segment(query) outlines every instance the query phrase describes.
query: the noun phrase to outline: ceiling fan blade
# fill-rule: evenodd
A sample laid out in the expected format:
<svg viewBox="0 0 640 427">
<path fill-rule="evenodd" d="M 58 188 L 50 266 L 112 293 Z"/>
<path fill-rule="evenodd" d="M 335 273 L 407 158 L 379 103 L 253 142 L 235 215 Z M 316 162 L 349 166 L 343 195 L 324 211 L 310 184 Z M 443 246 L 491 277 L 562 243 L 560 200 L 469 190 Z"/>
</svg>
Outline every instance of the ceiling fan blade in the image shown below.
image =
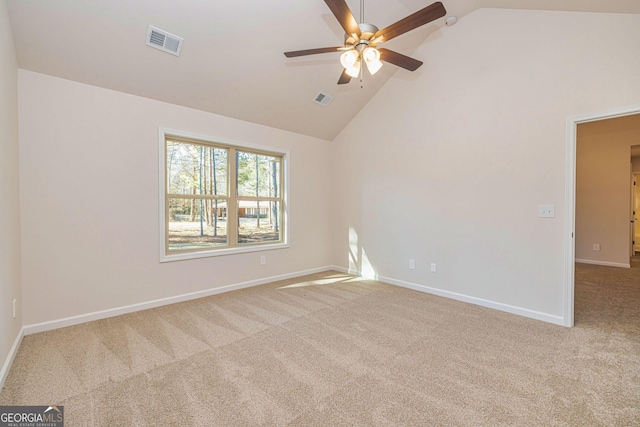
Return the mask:
<svg viewBox="0 0 640 427">
<path fill-rule="evenodd" d="M 311 49 L 296 51 L 285 52 L 284 55 L 289 58 L 294 57 L 310 55 L 319 54 L 325 53 L 336 52 L 343 48 L 343 46 L 339 46 L 337 47 L 333 47 L 319 48 Z"/>
<path fill-rule="evenodd" d="M 388 49 L 384 48 L 379 48 L 380 55 L 380 59 L 410 71 L 414 71 L 421 66 L 423 62 L 404 55 Z"/>
<path fill-rule="evenodd" d="M 350 35 L 354 33 L 359 36 L 361 35 L 361 31 L 357 22 L 345 1 L 346 0 L 325 0 L 325 2 L 344 30 L 346 34 Z"/>
<path fill-rule="evenodd" d="M 350 82 L 351 78 L 346 72 L 346 69 L 343 69 L 343 71 L 339 79 L 337 84 L 341 85 L 342 84 L 346 84 Z"/>
<path fill-rule="evenodd" d="M 383 41 L 388 41 L 395 37 L 403 34 L 437 19 L 446 15 L 446 10 L 441 2 L 436 2 L 416 12 L 377 32 L 374 37 L 383 36 Z"/>
</svg>

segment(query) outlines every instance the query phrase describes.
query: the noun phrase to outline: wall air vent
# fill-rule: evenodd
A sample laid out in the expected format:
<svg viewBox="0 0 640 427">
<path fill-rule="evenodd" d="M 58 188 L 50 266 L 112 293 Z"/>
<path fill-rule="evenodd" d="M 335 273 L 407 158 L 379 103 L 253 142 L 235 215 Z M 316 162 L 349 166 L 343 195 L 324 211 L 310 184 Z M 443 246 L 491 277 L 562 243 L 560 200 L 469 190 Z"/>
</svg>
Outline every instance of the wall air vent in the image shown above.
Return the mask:
<svg viewBox="0 0 640 427">
<path fill-rule="evenodd" d="M 165 31 L 149 25 L 146 41 L 146 45 L 153 47 L 174 55 L 179 57 L 183 42 L 183 38 L 176 36 Z"/>
<path fill-rule="evenodd" d="M 323 106 L 326 106 L 332 101 L 333 97 L 323 92 L 319 92 L 315 97 L 313 101 Z"/>
</svg>

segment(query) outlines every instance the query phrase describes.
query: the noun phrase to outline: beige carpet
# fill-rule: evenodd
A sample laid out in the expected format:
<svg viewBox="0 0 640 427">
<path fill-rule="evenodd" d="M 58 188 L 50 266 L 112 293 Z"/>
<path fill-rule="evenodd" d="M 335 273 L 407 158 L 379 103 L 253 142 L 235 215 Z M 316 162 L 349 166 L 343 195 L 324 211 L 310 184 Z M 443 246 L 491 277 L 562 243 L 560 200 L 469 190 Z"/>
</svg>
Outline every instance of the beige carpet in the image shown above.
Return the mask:
<svg viewBox="0 0 640 427">
<path fill-rule="evenodd" d="M 41 405 L 65 405 L 66 426 L 339 426 L 502 426 L 640 426 L 640 271 L 579 265 L 576 274 L 576 327 L 571 329 L 333 272 L 299 278 L 25 337 L 0 397 L 0 404 Z"/>
</svg>

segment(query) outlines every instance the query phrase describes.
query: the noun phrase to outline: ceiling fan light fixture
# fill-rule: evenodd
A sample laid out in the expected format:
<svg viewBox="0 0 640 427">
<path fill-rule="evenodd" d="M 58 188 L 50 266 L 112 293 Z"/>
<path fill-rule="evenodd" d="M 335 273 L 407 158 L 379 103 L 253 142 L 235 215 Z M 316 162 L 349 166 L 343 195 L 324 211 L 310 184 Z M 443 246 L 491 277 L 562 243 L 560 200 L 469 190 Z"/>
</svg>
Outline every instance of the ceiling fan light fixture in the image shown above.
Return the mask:
<svg viewBox="0 0 640 427">
<path fill-rule="evenodd" d="M 345 52 L 340 56 L 340 62 L 342 66 L 346 69 L 348 69 L 355 66 L 355 65 L 359 60 L 359 52 L 358 52 L 354 50 L 349 50 Z"/>
<path fill-rule="evenodd" d="M 374 75 L 382 68 L 383 64 L 382 62 L 378 60 L 379 61 L 365 61 L 368 70 L 371 75 Z"/>
<path fill-rule="evenodd" d="M 366 62 L 377 61 L 381 60 L 380 59 L 380 52 L 376 49 L 372 47 L 366 47 L 363 52 L 363 56 Z"/>
<path fill-rule="evenodd" d="M 361 67 L 361 62 L 358 60 L 354 65 L 347 67 L 345 67 L 346 73 L 348 75 L 353 78 L 357 78 L 359 76 Z"/>
<path fill-rule="evenodd" d="M 382 47 L 378 51 L 378 44 L 385 42 L 445 16 L 448 13 L 440 0 L 419 10 L 380 30 L 375 26 L 364 22 L 364 0 L 360 1 L 361 11 L 361 22 L 357 23 L 345 0 L 323 0 L 345 32 L 344 42 L 343 46 L 309 49 L 299 51 L 285 52 L 286 58 L 339 51 L 344 51 L 340 58 L 340 62 L 344 69 L 338 81 L 339 85 L 349 83 L 350 79 L 359 76 L 362 88 L 362 61 L 366 64 L 368 71 L 372 75 L 379 71 L 383 64 L 382 60 L 410 71 L 414 71 L 421 66 L 423 62 Z M 449 17 L 447 24 L 450 25 L 455 21 L 455 17 Z"/>
<path fill-rule="evenodd" d="M 364 49 L 362 55 L 367 67 L 367 68 L 372 76 L 381 69 L 383 64 L 380 59 L 380 52 L 376 48 L 368 47 Z"/>
</svg>

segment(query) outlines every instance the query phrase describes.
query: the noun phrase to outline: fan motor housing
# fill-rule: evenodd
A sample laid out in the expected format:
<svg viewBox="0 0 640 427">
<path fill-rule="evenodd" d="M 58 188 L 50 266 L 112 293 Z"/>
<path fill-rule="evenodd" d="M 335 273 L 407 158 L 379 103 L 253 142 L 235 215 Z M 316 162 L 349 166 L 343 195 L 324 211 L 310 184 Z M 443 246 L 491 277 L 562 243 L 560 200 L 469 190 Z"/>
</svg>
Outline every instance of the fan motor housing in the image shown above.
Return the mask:
<svg viewBox="0 0 640 427">
<path fill-rule="evenodd" d="M 376 26 L 371 24 L 365 23 L 360 23 L 358 25 L 362 33 L 370 33 L 374 34 L 378 32 L 379 28 Z"/>
<path fill-rule="evenodd" d="M 354 46 L 358 50 L 362 50 L 369 45 L 369 42 L 373 37 L 380 29 L 376 26 L 371 24 L 365 23 L 358 23 L 361 33 L 358 40 L 349 34 L 345 34 L 345 46 Z"/>
</svg>

